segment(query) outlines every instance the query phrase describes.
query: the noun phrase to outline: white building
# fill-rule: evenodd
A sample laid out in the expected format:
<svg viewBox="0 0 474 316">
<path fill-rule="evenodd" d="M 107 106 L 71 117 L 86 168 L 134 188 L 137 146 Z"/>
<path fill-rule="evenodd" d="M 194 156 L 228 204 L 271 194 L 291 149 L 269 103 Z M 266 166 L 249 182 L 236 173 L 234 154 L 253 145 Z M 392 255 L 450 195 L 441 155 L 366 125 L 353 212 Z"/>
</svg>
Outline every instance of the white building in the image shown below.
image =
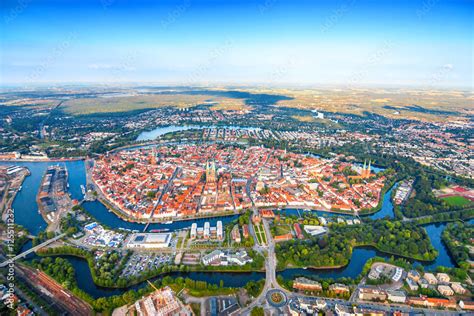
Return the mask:
<svg viewBox="0 0 474 316">
<path fill-rule="evenodd" d="M 454 291 L 455 293 L 463 295 L 468 291 L 458 282 L 453 282 L 452 284 L 451 282 L 451 287 Z"/>
<path fill-rule="evenodd" d="M 204 239 L 209 239 L 210 235 L 210 224 L 209 222 L 205 222 L 204 227 Z"/>
<path fill-rule="evenodd" d="M 452 288 L 451 290 L 451 287 L 447 285 L 439 285 L 438 288 L 437 287 L 439 293 L 445 296 L 450 296 L 454 295 L 454 292 Z"/>
<path fill-rule="evenodd" d="M 235 253 L 229 253 L 231 252 L 226 253 L 220 250 L 215 250 L 210 253 L 203 256 L 202 261 L 204 265 L 217 264 L 224 266 L 235 264 L 236 265 L 242 266 L 253 261 L 253 259 L 249 256 L 245 250 L 239 251 Z"/>
<path fill-rule="evenodd" d="M 433 275 L 435 274 L 429 273 L 425 273 L 424 275 L 424 279 L 431 285 L 436 285 L 438 282 L 437 278 Z"/>
<path fill-rule="evenodd" d="M 448 274 L 444 273 L 437 273 L 436 278 L 437 276 L 438 281 L 441 283 L 446 283 L 450 282 L 450 276 Z"/>
<path fill-rule="evenodd" d="M 406 294 L 402 291 L 387 291 L 387 297 L 391 302 L 400 303 L 405 303 L 406 299 Z"/>
<path fill-rule="evenodd" d="M 154 249 L 165 248 L 169 247 L 172 235 L 171 233 L 140 233 L 136 234 L 132 234 L 127 244 L 127 248 L 139 248 Z"/>
<path fill-rule="evenodd" d="M 222 221 L 218 221 L 217 224 L 217 239 L 222 240 L 223 240 L 223 228 Z"/>
<path fill-rule="evenodd" d="M 215 250 L 210 253 L 205 255 L 202 257 L 202 261 L 204 265 L 208 265 L 217 260 L 222 258 L 224 256 L 224 252 L 220 250 Z"/>
<path fill-rule="evenodd" d="M 416 282 L 412 279 L 407 277 L 406 282 L 411 291 L 416 291 L 420 288 L 419 287 Z"/>
<path fill-rule="evenodd" d="M 396 273 L 392 276 L 392 280 L 395 282 L 401 281 L 400 280 L 403 274 L 403 269 L 399 268 L 400 267 L 396 267 L 395 272 Z"/>
<path fill-rule="evenodd" d="M 312 236 L 316 236 L 321 235 L 327 232 L 327 230 L 326 228 L 322 226 L 308 225 L 304 225 L 304 228 L 305 232 Z"/>
<path fill-rule="evenodd" d="M 191 226 L 190 238 L 192 239 L 196 239 L 197 235 L 197 223 L 193 223 Z"/>
<path fill-rule="evenodd" d="M 322 226 L 326 226 L 327 225 L 327 221 L 326 218 L 322 217 L 318 217 L 318 220 Z"/>
</svg>

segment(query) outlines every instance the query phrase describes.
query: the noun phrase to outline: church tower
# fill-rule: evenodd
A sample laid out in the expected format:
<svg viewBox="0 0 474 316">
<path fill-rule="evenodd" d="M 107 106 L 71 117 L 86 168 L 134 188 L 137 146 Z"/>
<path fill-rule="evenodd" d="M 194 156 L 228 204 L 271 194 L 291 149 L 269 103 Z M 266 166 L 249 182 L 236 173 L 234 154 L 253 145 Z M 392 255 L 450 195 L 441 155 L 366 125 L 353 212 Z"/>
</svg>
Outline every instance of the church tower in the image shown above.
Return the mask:
<svg viewBox="0 0 474 316">
<path fill-rule="evenodd" d="M 157 163 L 156 158 L 156 148 L 154 147 L 152 147 L 150 162 L 151 164 L 155 165 Z"/>
<path fill-rule="evenodd" d="M 206 164 L 206 182 L 209 183 L 215 183 L 216 181 L 216 167 L 215 162 L 210 163 L 209 160 Z"/>
</svg>

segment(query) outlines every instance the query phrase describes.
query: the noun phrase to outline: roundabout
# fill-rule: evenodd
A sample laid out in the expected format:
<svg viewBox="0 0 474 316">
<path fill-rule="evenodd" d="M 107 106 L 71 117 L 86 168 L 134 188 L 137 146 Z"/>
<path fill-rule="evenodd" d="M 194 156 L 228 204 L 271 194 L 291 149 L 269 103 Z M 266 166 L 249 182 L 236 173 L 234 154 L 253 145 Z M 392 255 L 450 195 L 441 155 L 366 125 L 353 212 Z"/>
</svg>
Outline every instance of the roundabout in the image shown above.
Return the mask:
<svg viewBox="0 0 474 316">
<path fill-rule="evenodd" d="M 286 305 L 288 301 L 286 294 L 282 291 L 278 289 L 272 289 L 267 292 L 266 295 L 267 302 L 272 306 L 278 308 L 282 307 Z"/>
</svg>

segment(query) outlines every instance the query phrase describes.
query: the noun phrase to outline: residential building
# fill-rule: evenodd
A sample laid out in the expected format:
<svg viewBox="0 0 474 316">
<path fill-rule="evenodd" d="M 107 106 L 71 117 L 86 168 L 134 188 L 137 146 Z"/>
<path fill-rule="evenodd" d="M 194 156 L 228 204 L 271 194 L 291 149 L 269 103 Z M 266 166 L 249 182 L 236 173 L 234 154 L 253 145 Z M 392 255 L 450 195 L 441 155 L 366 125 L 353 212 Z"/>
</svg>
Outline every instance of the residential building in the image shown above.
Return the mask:
<svg viewBox="0 0 474 316">
<path fill-rule="evenodd" d="M 241 237 L 238 225 L 235 225 L 232 230 L 231 233 L 232 239 L 234 242 L 239 243 L 241 242 Z"/>
<path fill-rule="evenodd" d="M 449 283 L 450 281 L 450 276 L 448 274 L 444 273 L 437 273 L 436 277 L 440 283 Z"/>
<path fill-rule="evenodd" d="M 421 296 L 419 297 L 409 297 L 407 302 L 411 305 L 427 307 L 446 308 L 456 308 L 456 301 L 454 300 L 443 299 L 437 298 L 429 298 L 425 296 Z"/>
<path fill-rule="evenodd" d="M 451 285 L 451 287 L 456 294 L 458 294 L 462 295 L 466 293 L 468 291 L 458 282 L 452 282 Z"/>
<path fill-rule="evenodd" d="M 464 309 L 465 310 L 474 310 L 474 301 L 467 301 L 461 300 L 459 303 L 460 308 Z"/>
<path fill-rule="evenodd" d="M 293 239 L 293 235 L 290 233 L 289 233 L 282 235 L 278 235 L 274 237 L 274 241 L 276 242 L 280 242 L 287 241 Z"/>
<path fill-rule="evenodd" d="M 337 294 L 346 293 L 350 292 L 350 291 L 349 287 L 343 284 L 338 283 L 334 283 L 329 286 L 329 290 Z"/>
<path fill-rule="evenodd" d="M 217 221 L 216 228 L 217 226 L 217 239 L 219 240 L 223 240 L 223 226 L 222 221 Z"/>
<path fill-rule="evenodd" d="M 424 279 L 431 285 L 436 285 L 438 283 L 438 279 L 433 275 L 435 274 L 429 273 L 425 273 L 424 275 Z"/>
<path fill-rule="evenodd" d="M 340 304 L 336 304 L 335 307 L 335 311 L 337 316 L 352 316 L 356 315 L 350 310 L 350 308 Z"/>
<path fill-rule="evenodd" d="M 297 238 L 300 239 L 304 239 L 304 235 L 303 234 L 299 223 L 294 223 L 293 227 L 295 231 L 296 235 Z"/>
<path fill-rule="evenodd" d="M 444 296 L 450 296 L 454 295 L 454 291 L 453 290 L 450 286 L 446 285 L 438 285 L 437 290 L 438 288 L 438 292 Z"/>
<path fill-rule="evenodd" d="M 428 288 L 429 284 L 430 285 L 428 281 L 424 278 L 422 278 L 418 281 L 418 285 L 419 284 L 421 288 Z"/>
<path fill-rule="evenodd" d="M 358 297 L 359 299 L 369 301 L 385 301 L 387 298 L 387 294 L 385 291 L 372 288 L 359 288 Z"/>
<path fill-rule="evenodd" d="M 320 283 L 316 281 L 308 279 L 303 277 L 298 277 L 300 278 L 296 278 L 293 282 L 293 288 L 298 290 L 309 291 L 321 291 L 322 287 Z"/>
<path fill-rule="evenodd" d="M 405 292 L 401 291 L 392 290 L 388 290 L 387 293 L 387 297 L 389 301 L 396 303 L 405 303 L 407 298 Z"/>
<path fill-rule="evenodd" d="M 413 281 L 418 282 L 421 277 L 418 271 L 414 270 L 410 270 L 408 273 L 408 278 L 412 279 Z"/>
<path fill-rule="evenodd" d="M 190 236 L 191 239 L 196 239 L 197 237 L 197 223 L 192 223 L 191 227 Z"/>
<path fill-rule="evenodd" d="M 204 225 L 204 231 L 203 235 L 204 239 L 209 239 L 210 237 L 210 224 L 209 222 L 205 222 Z"/>
<path fill-rule="evenodd" d="M 249 229 L 247 224 L 244 224 L 242 227 L 242 231 L 244 239 L 250 238 L 249 237 Z"/>
<path fill-rule="evenodd" d="M 416 291 L 420 288 L 419 287 L 416 282 L 412 279 L 407 277 L 406 282 L 408 286 L 411 291 Z"/>
</svg>

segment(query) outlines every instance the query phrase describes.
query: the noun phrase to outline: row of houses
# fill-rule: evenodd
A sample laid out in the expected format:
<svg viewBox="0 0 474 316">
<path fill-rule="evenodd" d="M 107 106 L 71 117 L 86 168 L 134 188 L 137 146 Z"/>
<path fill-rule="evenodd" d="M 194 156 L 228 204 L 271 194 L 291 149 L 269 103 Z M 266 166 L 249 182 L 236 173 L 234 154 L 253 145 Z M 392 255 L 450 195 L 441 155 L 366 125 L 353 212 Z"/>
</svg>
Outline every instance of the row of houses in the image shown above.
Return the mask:
<svg viewBox="0 0 474 316">
<path fill-rule="evenodd" d="M 318 292 L 323 290 L 321 283 L 304 277 L 297 277 L 293 282 L 293 288 L 297 290 L 304 291 Z M 349 293 L 351 289 L 347 286 L 343 284 L 338 283 L 334 283 L 334 284 L 329 285 L 328 290 L 333 292 L 337 294 Z"/>
<path fill-rule="evenodd" d="M 394 303 L 406 304 L 431 308 L 450 308 L 454 309 L 458 307 L 455 299 L 434 298 L 421 295 L 417 297 L 408 297 L 404 291 L 394 290 L 386 290 L 375 288 L 363 287 L 358 289 L 358 299 L 365 301 L 371 301 L 384 302 L 388 301 Z M 459 305 L 460 308 L 470 310 L 474 310 L 474 302 L 460 300 Z"/>
<path fill-rule="evenodd" d="M 444 296 L 452 296 L 455 294 L 463 295 L 467 293 L 466 287 L 465 289 L 460 282 L 451 282 L 450 276 L 445 273 L 438 273 L 435 275 L 432 273 L 424 273 L 423 278 L 416 270 L 412 270 L 408 273 L 408 277 L 406 280 L 408 287 L 413 291 L 417 291 L 419 287 L 424 288 L 436 288 L 438 292 Z"/>
</svg>

